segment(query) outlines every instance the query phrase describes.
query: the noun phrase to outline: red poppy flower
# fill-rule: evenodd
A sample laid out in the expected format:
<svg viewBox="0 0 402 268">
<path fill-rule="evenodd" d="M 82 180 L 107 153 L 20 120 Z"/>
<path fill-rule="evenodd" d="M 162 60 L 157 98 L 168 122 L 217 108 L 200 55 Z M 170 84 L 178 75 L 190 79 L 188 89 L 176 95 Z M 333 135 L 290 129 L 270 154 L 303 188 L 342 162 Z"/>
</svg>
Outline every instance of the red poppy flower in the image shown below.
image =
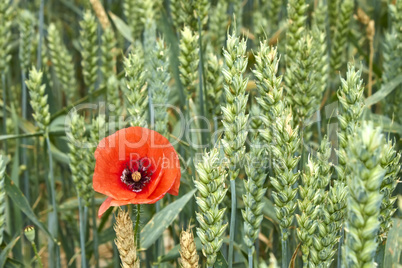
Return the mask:
<svg viewBox="0 0 402 268">
<path fill-rule="evenodd" d="M 140 127 L 130 127 L 118 131 L 102 140 L 99 144 L 95 152 L 96 163 L 93 178 L 93 188 L 97 192 L 107 195 L 108 197 L 100 207 L 98 214 L 99 218 L 110 206 L 117 206 L 129 204 L 147 204 L 154 203 L 159 200 L 167 193 L 174 195 L 178 195 L 181 174 L 179 160 L 176 151 L 166 138 L 155 131 Z"/>
</svg>

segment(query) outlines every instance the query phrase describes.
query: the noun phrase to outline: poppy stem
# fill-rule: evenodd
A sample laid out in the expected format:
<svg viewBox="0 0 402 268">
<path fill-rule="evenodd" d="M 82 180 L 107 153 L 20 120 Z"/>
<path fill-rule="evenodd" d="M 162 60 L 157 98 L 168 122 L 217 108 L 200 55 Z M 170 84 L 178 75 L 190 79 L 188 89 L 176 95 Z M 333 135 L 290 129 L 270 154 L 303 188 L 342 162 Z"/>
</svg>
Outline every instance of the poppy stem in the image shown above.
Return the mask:
<svg viewBox="0 0 402 268">
<path fill-rule="evenodd" d="M 39 268 L 43 268 L 43 264 L 39 254 L 35 243 L 33 241 L 31 244 L 35 255 L 36 257 Z"/>
<path fill-rule="evenodd" d="M 135 232 L 135 237 L 137 246 L 137 250 L 140 250 L 140 234 L 138 229 L 140 220 L 140 204 L 137 204 L 137 215 L 135 227 L 134 234 Z"/>
</svg>

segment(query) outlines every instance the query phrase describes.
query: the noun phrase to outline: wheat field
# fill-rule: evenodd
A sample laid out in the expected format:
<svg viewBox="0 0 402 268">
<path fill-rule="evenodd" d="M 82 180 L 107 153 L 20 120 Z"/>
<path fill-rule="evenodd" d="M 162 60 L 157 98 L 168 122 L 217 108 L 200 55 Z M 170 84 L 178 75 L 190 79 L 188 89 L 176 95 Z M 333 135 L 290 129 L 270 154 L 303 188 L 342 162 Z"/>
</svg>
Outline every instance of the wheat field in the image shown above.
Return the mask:
<svg viewBox="0 0 402 268">
<path fill-rule="evenodd" d="M 0 267 L 115 267 L 252 268 L 279 267 L 402 268 L 402 189 L 400 185 L 402 136 L 402 0 L 23 0 L 0 0 L 0 72 L 1 76 L 0 169 Z"/>
</svg>

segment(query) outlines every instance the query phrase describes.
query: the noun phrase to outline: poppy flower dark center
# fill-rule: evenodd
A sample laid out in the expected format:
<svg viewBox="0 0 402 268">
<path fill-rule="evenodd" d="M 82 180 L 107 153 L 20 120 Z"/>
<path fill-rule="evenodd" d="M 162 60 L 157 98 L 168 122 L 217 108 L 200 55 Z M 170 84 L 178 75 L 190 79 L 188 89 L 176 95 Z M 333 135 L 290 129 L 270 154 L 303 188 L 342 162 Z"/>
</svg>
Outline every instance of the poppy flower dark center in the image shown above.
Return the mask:
<svg viewBox="0 0 402 268">
<path fill-rule="evenodd" d="M 139 192 L 149 183 L 154 172 L 152 168 L 151 164 L 148 158 L 145 157 L 138 160 L 132 160 L 128 163 L 126 168 L 122 171 L 121 180 L 128 188 L 134 192 Z"/>
</svg>

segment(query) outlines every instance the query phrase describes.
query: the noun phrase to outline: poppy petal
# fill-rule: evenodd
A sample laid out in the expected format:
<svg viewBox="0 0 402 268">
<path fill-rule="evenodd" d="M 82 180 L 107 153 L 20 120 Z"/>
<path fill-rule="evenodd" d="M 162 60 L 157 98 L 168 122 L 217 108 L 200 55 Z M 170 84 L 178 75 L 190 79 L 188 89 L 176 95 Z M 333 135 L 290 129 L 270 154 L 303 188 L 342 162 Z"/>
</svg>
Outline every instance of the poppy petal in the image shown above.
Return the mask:
<svg viewBox="0 0 402 268">
<path fill-rule="evenodd" d="M 108 197 L 101 205 L 98 212 L 98 217 L 100 218 L 103 214 L 105 212 L 110 208 L 112 200 L 114 200 L 110 197 Z"/>
<path fill-rule="evenodd" d="M 180 184 L 181 174 L 179 173 L 178 172 L 174 183 L 172 187 L 168 192 L 170 194 L 176 196 L 179 194 L 179 190 Z"/>
<path fill-rule="evenodd" d="M 102 140 L 99 144 L 95 152 L 96 163 L 93 178 L 93 187 L 95 191 L 109 196 L 101 206 L 99 210 L 99 217 L 111 206 L 117 206 L 129 204 L 147 204 L 154 203 L 163 197 L 167 192 L 174 195 L 178 195 L 181 174 L 180 169 L 180 163 L 175 150 L 167 139 L 155 131 L 139 127 L 130 127 L 118 131 Z M 131 191 L 122 180 L 121 177 L 124 170 L 135 161 L 136 162 L 142 159 L 149 161 L 152 173 L 151 180 L 138 192 Z"/>
</svg>

